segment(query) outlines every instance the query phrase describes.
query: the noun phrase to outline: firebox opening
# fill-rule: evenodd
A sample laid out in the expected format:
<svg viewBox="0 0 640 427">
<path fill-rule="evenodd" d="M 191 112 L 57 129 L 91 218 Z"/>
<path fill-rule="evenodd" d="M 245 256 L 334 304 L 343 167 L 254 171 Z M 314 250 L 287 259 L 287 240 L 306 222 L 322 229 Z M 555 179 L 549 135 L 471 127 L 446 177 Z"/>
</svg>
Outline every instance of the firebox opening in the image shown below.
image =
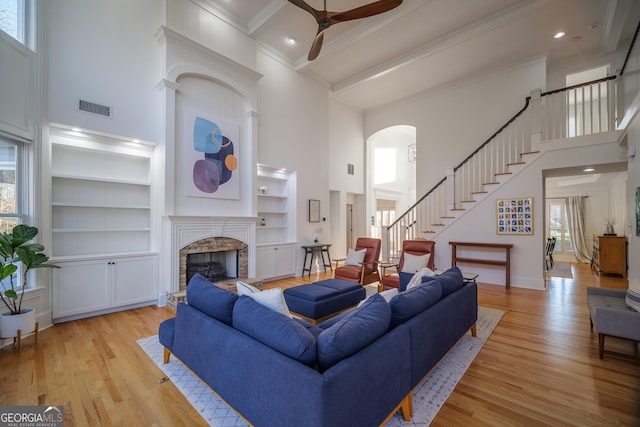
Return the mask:
<svg viewBox="0 0 640 427">
<path fill-rule="evenodd" d="M 188 283 L 195 274 L 199 273 L 204 277 L 211 282 L 215 282 L 238 278 L 239 251 L 235 250 L 228 251 L 208 252 L 187 254 L 186 259 L 186 278 Z"/>
</svg>

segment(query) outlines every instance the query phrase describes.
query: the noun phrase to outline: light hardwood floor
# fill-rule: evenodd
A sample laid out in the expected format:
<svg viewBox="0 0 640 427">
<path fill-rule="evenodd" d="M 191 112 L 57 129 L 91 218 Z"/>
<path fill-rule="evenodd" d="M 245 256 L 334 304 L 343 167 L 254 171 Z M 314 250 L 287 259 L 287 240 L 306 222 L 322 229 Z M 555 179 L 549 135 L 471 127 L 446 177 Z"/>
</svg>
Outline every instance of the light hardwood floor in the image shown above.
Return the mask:
<svg viewBox="0 0 640 427">
<path fill-rule="evenodd" d="M 586 286 L 626 289 L 626 279 L 595 276 L 587 265 L 573 265 L 574 279 L 549 279 L 546 292 L 479 284 L 479 305 L 505 310 L 505 315 L 432 424 L 436 426 L 596 426 L 609 425 L 640 426 L 640 362 L 605 354 L 604 361 L 598 358 L 597 336 L 590 331 L 586 300 Z M 162 373 L 138 346 L 135 340 L 156 334 L 159 322 L 174 315 L 166 308 L 149 307 L 60 324 L 41 332 L 36 345 L 31 336 L 25 340 L 21 351 L 0 350 L 0 405 L 65 405 L 65 426 L 200 426 L 207 425 L 171 382 L 159 383 Z M 329 273 L 270 282 L 267 286 L 289 287 L 329 277 Z M 639 354 L 637 345 L 621 340 L 607 339 L 607 348 L 632 354 Z"/>
</svg>

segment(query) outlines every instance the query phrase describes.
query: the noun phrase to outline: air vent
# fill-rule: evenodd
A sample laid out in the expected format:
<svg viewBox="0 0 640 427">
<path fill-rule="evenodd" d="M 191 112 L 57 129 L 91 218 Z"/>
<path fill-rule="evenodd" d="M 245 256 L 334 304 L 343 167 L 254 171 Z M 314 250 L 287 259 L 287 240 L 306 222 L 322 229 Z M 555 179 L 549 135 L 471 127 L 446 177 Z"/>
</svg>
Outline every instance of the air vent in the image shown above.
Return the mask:
<svg viewBox="0 0 640 427">
<path fill-rule="evenodd" d="M 354 165 L 352 164 L 347 164 L 347 173 L 351 175 L 354 175 Z"/>
<path fill-rule="evenodd" d="M 106 117 L 110 118 L 112 113 L 111 112 L 111 107 L 102 105 L 87 101 L 83 100 L 79 100 L 78 108 L 80 112 L 81 111 Z"/>
</svg>

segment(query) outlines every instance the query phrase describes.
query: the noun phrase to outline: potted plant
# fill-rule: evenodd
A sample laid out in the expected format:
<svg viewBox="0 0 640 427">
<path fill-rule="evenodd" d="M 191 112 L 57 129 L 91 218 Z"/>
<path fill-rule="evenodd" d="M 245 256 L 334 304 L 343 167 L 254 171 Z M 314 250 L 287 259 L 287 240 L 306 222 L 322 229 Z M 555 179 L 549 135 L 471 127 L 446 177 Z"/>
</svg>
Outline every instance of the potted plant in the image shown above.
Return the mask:
<svg viewBox="0 0 640 427">
<path fill-rule="evenodd" d="M 0 298 L 9 311 L 0 315 L 0 337 L 5 338 L 16 337 L 18 329 L 28 334 L 35 329 L 35 310 L 31 308 L 22 309 L 23 292 L 17 293 L 17 278 L 18 264 L 22 263 L 22 285 L 26 283 L 27 274 L 31 269 L 46 268 L 59 268 L 59 266 L 47 263 L 49 259 L 43 252 L 45 246 L 35 243 L 29 243 L 38 233 L 38 228 L 22 224 L 14 227 L 10 233 L 6 232 L 0 233 L 0 284 L 2 288 L 0 292 Z"/>
</svg>

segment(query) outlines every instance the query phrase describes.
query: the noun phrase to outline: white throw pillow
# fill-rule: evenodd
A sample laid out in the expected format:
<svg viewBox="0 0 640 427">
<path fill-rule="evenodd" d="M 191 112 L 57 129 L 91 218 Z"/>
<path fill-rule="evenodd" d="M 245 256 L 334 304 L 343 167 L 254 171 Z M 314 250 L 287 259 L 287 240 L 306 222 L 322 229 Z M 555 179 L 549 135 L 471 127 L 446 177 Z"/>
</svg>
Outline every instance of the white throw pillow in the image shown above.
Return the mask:
<svg viewBox="0 0 640 427">
<path fill-rule="evenodd" d="M 349 248 L 348 251 L 347 257 L 345 261 L 346 266 L 347 265 L 360 265 L 363 263 L 365 255 L 366 255 L 366 249 L 362 249 L 357 251 L 354 250 Z"/>
<path fill-rule="evenodd" d="M 396 288 L 392 288 L 381 292 L 378 293 L 387 301 L 387 304 L 394 296 L 398 294 L 398 289 Z M 367 299 L 376 294 L 374 293 L 373 293 L 359 303 L 358 306 L 359 307 L 367 301 Z"/>
<path fill-rule="evenodd" d="M 407 290 L 413 287 L 420 285 L 422 282 L 422 278 L 424 277 L 431 276 L 435 276 L 435 272 L 434 272 L 430 269 L 428 267 L 424 267 L 416 272 L 412 277 L 405 290 Z"/>
<path fill-rule="evenodd" d="M 288 317 L 293 318 L 289 310 L 285 300 L 281 288 L 274 288 L 270 289 L 248 294 L 249 297 L 253 299 L 257 302 L 275 311 L 283 314 Z"/>
<path fill-rule="evenodd" d="M 236 284 L 237 293 L 239 296 L 244 295 L 248 295 L 260 292 L 260 290 L 254 286 L 251 285 L 241 281 L 237 281 Z"/>
<path fill-rule="evenodd" d="M 431 254 L 418 255 L 414 255 L 409 253 L 405 253 L 403 265 L 402 272 L 414 273 L 423 268 L 427 267 Z"/>
<path fill-rule="evenodd" d="M 640 280 L 634 279 L 629 281 L 629 286 L 627 291 L 625 300 L 627 305 L 640 313 Z"/>
</svg>

